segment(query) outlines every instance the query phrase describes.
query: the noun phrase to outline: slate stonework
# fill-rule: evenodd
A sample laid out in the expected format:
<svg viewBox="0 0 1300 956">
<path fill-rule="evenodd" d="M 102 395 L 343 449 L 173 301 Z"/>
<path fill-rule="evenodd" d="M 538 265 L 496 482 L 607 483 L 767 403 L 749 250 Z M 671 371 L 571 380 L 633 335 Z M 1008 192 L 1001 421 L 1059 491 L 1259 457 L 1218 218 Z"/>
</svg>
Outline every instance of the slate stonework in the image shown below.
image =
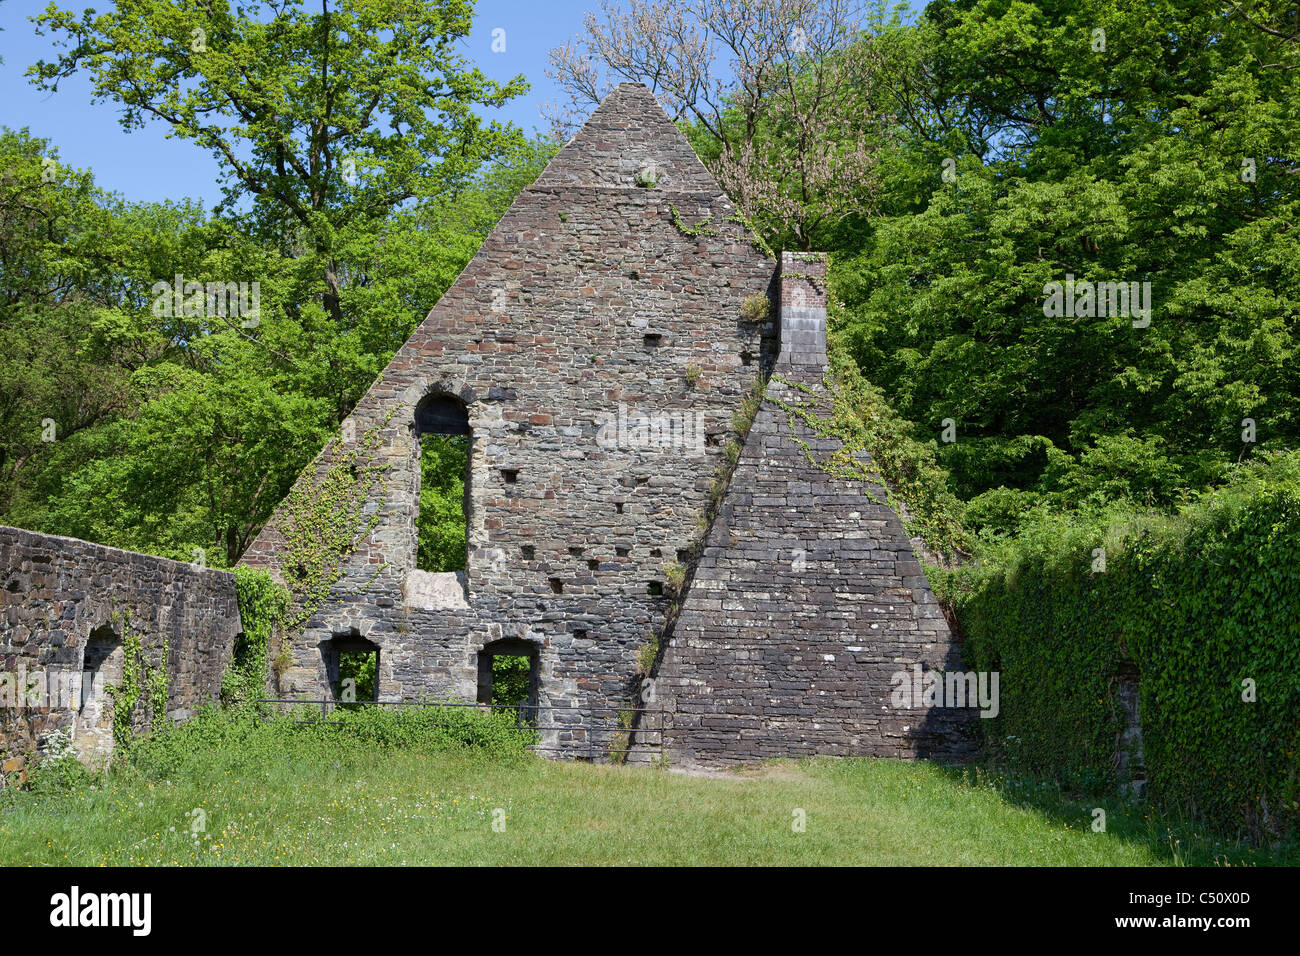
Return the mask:
<svg viewBox="0 0 1300 956">
<path fill-rule="evenodd" d="M 771 757 L 821 754 L 960 758 L 972 752 L 972 711 L 893 706 L 894 675 L 920 663 L 925 670 L 961 670 L 960 656 L 898 516 L 889 508 L 884 487 L 831 477 L 820 465 L 839 449 L 838 439 L 820 437 L 788 408 L 808 402 L 803 388 L 824 396 L 826 260 L 823 255 L 786 253 L 783 260 L 780 357 L 666 647 L 654 685 L 656 699 L 672 715 L 664 742 L 671 761 L 681 763 L 735 763 Z"/>
<path fill-rule="evenodd" d="M 769 294 L 775 266 L 736 219 L 735 208 L 643 85 L 623 84 L 612 93 L 533 185 L 522 191 L 484 245 L 356 407 L 343 433 L 356 441 L 381 426 L 383 479 L 376 526 L 293 648 L 293 666 L 282 676 L 285 693 L 320 697 L 330 692 L 324 643 L 350 633 L 378 647 L 381 699 L 476 698 L 478 653 L 498 639 L 526 640 L 540 655 L 539 704 L 586 707 L 626 706 L 634 691 L 637 651 L 664 620 L 669 598 L 652 592 L 680 552 L 691 547 L 737 411 L 774 353 L 774 327 L 741 317 L 745 298 Z M 407 583 L 416 562 L 416 519 L 420 492 L 416 406 L 429 395 L 453 396 L 465 405 L 472 434 L 466 608 L 408 606 L 402 596 L 425 590 Z M 619 442 L 619 423 L 642 416 L 701 425 L 699 448 Z M 241 562 L 278 573 L 284 552 L 283 511 L 270 521 Z M 590 746 L 583 731 L 550 733 L 550 745 Z M 583 722 L 586 709 L 555 718 Z"/>
<path fill-rule="evenodd" d="M 675 721 L 667 743 L 674 760 L 720 763 L 799 754 L 961 754 L 965 745 L 963 715 L 890 709 L 890 674 L 920 661 L 930 668 L 953 667 L 957 652 L 902 526 L 879 488 L 830 478 L 806 457 L 836 447 L 790 419 L 778 402 L 796 397 L 792 382 L 817 390 L 825 370 L 825 257 L 786 253 L 781 281 L 717 184 L 644 86 L 622 83 L 507 212 L 482 247 L 343 423 L 341 441 L 358 448 L 374 435 L 379 481 L 357 530 L 374 523 L 290 648 L 291 664 L 279 677 L 281 692 L 307 699 L 333 693 L 339 650 L 378 650 L 378 696 L 384 701 L 475 699 L 485 692 L 479 664 L 492 653 L 521 653 L 536 660 L 534 688 L 548 728 L 542 744 L 568 756 L 603 756 L 613 733 L 592 729 L 635 699 L 642 685 L 638 656 L 651 637 L 673 624 L 653 685 Z M 240 623 L 232 575 L 76 541 L 3 529 L 0 540 L 7 575 L 0 660 L 81 665 L 91 632 L 127 609 L 153 661 L 169 637 L 169 713 L 180 717 L 217 692 Z M 416 568 L 420 430 L 466 427 L 470 436 L 466 572 L 437 575 Z M 702 545 L 700 527 L 746 398 L 774 371 L 719 512 Z M 282 504 L 241 560 L 283 579 L 292 511 Z M 6 726 L 7 744 L 19 748 L 68 723 L 68 714 L 28 714 Z M 683 606 L 673 618 L 669 565 L 691 563 Z M 743 304 L 756 295 L 780 301 L 775 318 L 749 321 Z M 330 465 L 328 448 L 297 481 L 307 491 Z"/>
<path fill-rule="evenodd" d="M 92 633 L 123 638 L 121 622 L 126 615 L 132 631 L 141 635 L 141 645 L 150 666 L 158 666 L 164 641 L 168 642 L 167 679 L 169 717 L 184 720 L 203 702 L 217 698 L 235 639 L 241 628 L 233 574 L 67 538 L 0 526 L 0 673 L 81 675 Z M 77 746 L 77 706 L 0 706 L 0 760 L 16 769 L 30 751 L 41 748 L 52 731 L 61 730 L 73 735 Z M 137 709 L 137 731 L 146 730 L 144 708 Z"/>
</svg>

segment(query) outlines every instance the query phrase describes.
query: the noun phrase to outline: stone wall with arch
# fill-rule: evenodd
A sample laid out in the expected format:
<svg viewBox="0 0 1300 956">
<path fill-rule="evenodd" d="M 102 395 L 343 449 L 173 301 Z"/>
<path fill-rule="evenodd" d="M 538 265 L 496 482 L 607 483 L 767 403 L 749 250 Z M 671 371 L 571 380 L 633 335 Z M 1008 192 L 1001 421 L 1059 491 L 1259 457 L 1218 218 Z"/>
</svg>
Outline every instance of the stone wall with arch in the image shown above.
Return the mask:
<svg viewBox="0 0 1300 956">
<path fill-rule="evenodd" d="M 8 772 L 21 771 L 29 754 L 42 748 L 53 731 L 68 733 L 85 758 L 104 758 L 111 750 L 112 701 L 105 697 L 104 686 L 121 679 L 121 655 L 128 629 L 138 636 L 147 667 L 158 667 L 167 644 L 167 717 L 178 720 L 188 717 L 204 702 L 216 700 L 241 625 L 233 573 L 122 550 L 74 539 L 0 526 L 0 707 L 0 763 Z M 147 730 L 143 708 L 137 707 L 134 723 L 137 731 Z M 15 700 L 20 684 L 28 691 Z"/>
</svg>

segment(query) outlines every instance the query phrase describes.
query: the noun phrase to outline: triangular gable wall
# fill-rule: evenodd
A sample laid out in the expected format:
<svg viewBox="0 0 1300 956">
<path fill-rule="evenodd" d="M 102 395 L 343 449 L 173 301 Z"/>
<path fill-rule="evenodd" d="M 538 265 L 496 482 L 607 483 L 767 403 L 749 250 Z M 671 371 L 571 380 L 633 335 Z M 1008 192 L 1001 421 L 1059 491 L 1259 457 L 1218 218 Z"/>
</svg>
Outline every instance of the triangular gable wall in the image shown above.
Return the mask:
<svg viewBox="0 0 1300 956">
<path fill-rule="evenodd" d="M 337 583 L 291 648 L 292 663 L 280 680 L 282 692 L 321 695 L 329 689 L 322 645 L 338 635 L 359 636 L 380 648 L 380 695 L 386 699 L 475 696 L 477 654 L 503 636 L 538 647 L 541 701 L 605 707 L 626 705 L 635 683 L 640 649 L 664 620 L 672 599 L 661 591 L 671 565 L 693 546 L 735 417 L 774 351 L 773 323 L 746 321 L 741 306 L 748 297 L 769 294 L 775 267 L 738 219 L 737 211 L 645 88 L 625 83 L 615 90 L 533 184 L 521 193 L 475 256 L 357 405 L 342 431 L 350 443 L 378 434 L 374 461 L 383 468 L 381 485 L 366 511 L 379 522 L 343 563 Z M 438 605 L 415 569 L 420 447 L 413 429 L 416 404 L 429 394 L 453 395 L 466 406 L 472 434 L 467 589 L 461 602 Z M 276 572 L 295 557 L 284 532 L 294 517 L 281 505 L 240 562 Z M 328 448 L 298 479 L 304 499 L 329 462 Z M 564 743 L 588 743 L 592 734 L 575 728 Z"/>
</svg>

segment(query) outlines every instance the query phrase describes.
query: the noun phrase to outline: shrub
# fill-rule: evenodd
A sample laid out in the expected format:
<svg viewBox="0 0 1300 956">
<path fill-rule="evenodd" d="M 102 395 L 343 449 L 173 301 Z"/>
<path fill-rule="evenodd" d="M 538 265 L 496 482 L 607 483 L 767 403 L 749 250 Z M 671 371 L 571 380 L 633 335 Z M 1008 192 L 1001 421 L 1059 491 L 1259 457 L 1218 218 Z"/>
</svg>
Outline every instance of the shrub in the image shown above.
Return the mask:
<svg viewBox="0 0 1300 956">
<path fill-rule="evenodd" d="M 224 701 L 248 700 L 264 697 L 268 671 L 268 650 L 273 632 L 282 620 L 292 601 L 287 590 L 276 582 L 263 570 L 238 567 L 235 571 L 237 595 L 243 632 L 233 651 L 231 662 L 223 677 L 221 694 Z"/>
<path fill-rule="evenodd" d="M 30 776 L 30 787 L 37 792 L 68 793 L 93 780 L 97 775 L 88 770 L 79 760 L 69 735 L 62 731 L 55 731 L 48 738 L 45 751 L 38 759 Z"/>
<path fill-rule="evenodd" d="M 742 301 L 740 312 L 743 320 L 749 322 L 761 322 L 768 317 L 770 310 L 770 301 L 766 295 L 756 294 L 749 296 Z"/>
<path fill-rule="evenodd" d="M 334 759 L 391 747 L 430 753 L 456 751 L 496 760 L 521 759 L 536 736 L 531 731 L 514 729 L 514 715 L 489 713 L 474 707 L 368 706 L 353 710 L 337 709 L 323 715 L 318 707 L 303 705 L 285 713 L 255 706 L 219 707 L 211 705 L 201 709 L 191 720 L 171 726 L 138 742 L 129 754 L 127 769 L 155 779 L 255 771 L 266 764 L 284 759 Z"/>
</svg>

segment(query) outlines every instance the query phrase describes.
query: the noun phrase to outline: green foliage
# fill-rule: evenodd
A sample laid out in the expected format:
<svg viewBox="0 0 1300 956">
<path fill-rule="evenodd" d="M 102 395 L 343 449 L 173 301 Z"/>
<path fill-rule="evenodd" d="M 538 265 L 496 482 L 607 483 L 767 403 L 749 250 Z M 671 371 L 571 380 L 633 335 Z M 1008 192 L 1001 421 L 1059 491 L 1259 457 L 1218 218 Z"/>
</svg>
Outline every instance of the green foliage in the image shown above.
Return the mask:
<svg viewBox="0 0 1300 956">
<path fill-rule="evenodd" d="M 1300 816 L 1300 638 L 1294 598 L 1300 591 L 1300 457 L 1292 452 L 1241 470 L 1227 486 L 1191 502 L 1172 518 L 1117 509 L 1069 518 L 1041 508 L 1023 521 L 1019 538 L 987 547 L 980 565 L 934 574 L 939 592 L 955 609 L 965 636 L 968 665 L 1000 672 L 1001 713 L 982 722 L 991 752 L 1015 767 L 1083 786 L 1117 782 L 1111 761 L 1121 720 L 1113 682 L 1120 659 L 1132 658 L 1140 672 L 1140 713 L 1149 796 L 1163 809 L 1205 820 L 1223 830 L 1248 832 L 1257 839 L 1275 840 L 1295 833 Z M 1257 699 L 1249 702 L 1247 687 L 1255 686 Z M 1096 561 L 1104 547 L 1104 572 Z"/>
<path fill-rule="evenodd" d="M 948 488 L 946 472 L 936 463 L 933 444 L 925 444 L 911 437 L 911 429 L 888 405 L 879 389 L 868 383 L 834 334 L 828 340 L 829 371 L 825 383 L 828 397 L 819 396 L 797 384 L 788 383 L 799 396 L 788 402 L 772 399 L 788 413 L 792 432 L 797 418 L 820 436 L 838 438 L 841 448 L 830 457 L 818 459 L 806 445 L 805 452 L 813 463 L 834 477 L 876 484 L 883 481 L 890 505 L 901 515 L 908 533 L 922 538 L 931 549 L 950 558 L 964 553 L 971 545 L 961 523 L 962 505 Z"/>
<path fill-rule="evenodd" d="M 138 742 L 135 737 L 134 726 L 138 707 L 142 701 L 146 706 L 144 719 L 151 733 L 159 731 L 167 722 L 165 718 L 168 699 L 167 668 L 170 642 L 165 639 L 160 649 L 158 666 L 152 666 L 145 653 L 140 633 L 132 630 L 128 614 L 123 614 L 121 621 L 123 637 L 123 667 L 121 683 L 106 686 L 106 692 L 113 700 L 112 730 L 115 756 L 127 754 Z"/>
<path fill-rule="evenodd" d="M 427 434 L 420 437 L 420 462 L 421 476 L 420 507 L 417 522 L 418 547 L 417 568 L 433 572 L 459 571 L 465 569 L 467 554 L 465 499 L 468 469 L 469 437 Z"/>
<path fill-rule="evenodd" d="M 492 703 L 516 706 L 528 702 L 530 694 L 530 658 L 522 655 L 497 655 L 492 658 L 493 682 Z M 502 711 L 513 718 L 515 715 L 510 711 Z"/>
<path fill-rule="evenodd" d="M 266 571 L 241 566 L 235 569 L 236 587 L 243 632 L 233 651 L 231 662 L 223 678 L 222 697 L 227 701 L 256 699 L 263 696 L 268 674 L 268 651 L 273 633 L 289 609 L 291 597 L 287 589 L 273 580 Z"/>
<path fill-rule="evenodd" d="M 685 566 L 677 562 L 671 562 L 664 567 L 664 574 L 665 578 L 664 585 L 665 594 L 675 599 L 680 597 L 685 585 L 687 570 Z"/>
<path fill-rule="evenodd" d="M 837 287 L 845 345 L 894 407 L 928 441 L 947 417 L 958 424 L 958 440 L 937 446 L 937 461 L 952 474 L 954 493 L 973 502 L 972 528 L 1015 533 L 1018 515 L 1004 489 L 1025 493 L 1058 509 L 1097 507 L 1117 500 L 1172 509 L 1186 492 L 1216 485 L 1238 459 L 1298 444 L 1296 327 L 1300 314 L 1300 176 L 1293 175 L 1300 146 L 1300 45 L 1214 7 L 1167 0 L 1088 0 L 1074 4 L 975 2 L 929 4 L 919 26 L 887 30 L 878 44 L 888 63 L 876 90 L 899 120 L 894 141 L 881 159 L 880 216 L 852 231 L 826 236 L 820 247 L 843 252 Z M 1044 285 L 1066 278 L 1151 282 L 1151 325 L 1135 329 L 1127 317 L 1066 318 L 1044 316 Z M 1281 22 L 1280 6 L 1265 3 L 1256 13 L 1260 23 Z M 1257 443 L 1240 440 L 1245 417 L 1258 423 Z M 1110 36 L 1104 51 L 1092 49 L 1095 28 Z"/>
<path fill-rule="evenodd" d="M 70 736 L 62 731 L 55 731 L 47 739 L 44 752 L 39 758 L 30 774 L 29 787 L 39 793 L 68 794 L 97 780 L 97 774 L 87 769 L 80 761 Z"/>
<path fill-rule="evenodd" d="M 766 295 L 757 294 L 747 297 L 741 304 L 741 316 L 744 321 L 751 322 L 762 322 L 768 318 L 770 311 L 770 301 Z"/>
<path fill-rule="evenodd" d="M 384 464 L 375 454 L 384 429 L 394 412 L 390 411 L 383 421 L 371 427 L 351 445 L 336 436 L 322 452 L 314 474 L 306 474 L 285 499 L 280 528 L 283 537 L 282 554 L 282 575 L 295 600 L 284 621 L 287 632 L 295 632 L 313 616 L 340 577 L 343 559 L 354 551 L 379 521 L 379 513 L 366 514 L 366 506 L 380 480 Z"/>
<path fill-rule="evenodd" d="M 773 249 L 752 221 L 738 210 L 735 214 L 728 218 L 728 221 L 734 222 L 742 226 L 745 231 L 746 236 L 754 247 L 769 258 L 775 261 L 778 257 Z"/>
<path fill-rule="evenodd" d="M 636 658 L 640 675 L 650 675 L 657 661 L 661 647 L 660 635 L 656 631 L 651 630 L 645 643 L 638 646 Z"/>
<path fill-rule="evenodd" d="M 236 219 L 206 218 L 196 204 L 126 204 L 95 189 L 90 176 L 56 164 L 54 182 L 41 181 L 53 149 L 25 134 L 0 131 L 0 252 L 11 266 L 0 271 L 0 332 L 10 361 L 0 367 L 0 522 L 217 567 L 232 567 L 269 515 L 394 353 L 464 266 L 521 187 L 532 181 L 555 149 L 544 143 L 520 143 L 467 183 L 394 212 L 365 232 L 349 231 L 336 250 L 344 322 L 336 324 L 313 299 L 315 276 L 296 253 L 257 239 Z M 219 315 L 155 316 L 153 284 L 180 274 L 195 281 L 258 281 L 261 288 L 259 322 L 252 330 Z M 45 420 L 52 420 L 56 441 L 43 441 Z"/>
<path fill-rule="evenodd" d="M 118 102 L 126 130 L 161 121 L 170 133 L 210 151 L 221 169 L 228 209 L 248 200 L 260 237 L 300 248 L 323 292 L 322 305 L 335 323 L 342 319 L 339 281 L 332 256 L 349 236 L 368 230 L 406 200 L 442 194 L 468 182 L 482 165 L 521 139 L 516 128 L 482 121 L 473 110 L 499 107 L 528 88 L 521 75 L 499 85 L 468 64 L 459 47 L 472 25 L 472 3 L 467 0 L 342 0 L 319 10 L 299 3 L 234 5 L 224 0 L 184 9 L 164 0 L 142 0 L 102 14 L 90 9 L 81 17 L 52 5 L 36 19 L 42 31 L 58 36 L 66 53 L 28 68 L 34 83 L 52 91 L 66 75 L 87 73 L 96 100 Z"/>
<path fill-rule="evenodd" d="M 514 715 L 489 714 L 472 707 L 360 707 L 354 710 L 338 709 L 323 717 L 317 707 L 289 713 L 276 713 L 249 706 L 221 708 L 211 706 L 202 708 L 191 720 L 164 728 L 138 743 L 129 756 L 129 769 L 153 780 L 179 780 L 191 775 L 216 775 L 254 773 L 288 753 L 322 752 L 336 759 L 374 748 L 396 748 L 419 753 L 466 752 L 495 760 L 523 759 L 534 734 L 513 729 Z"/>
<path fill-rule="evenodd" d="M 692 225 L 687 225 L 674 204 L 669 205 L 673 225 L 685 236 L 689 238 L 709 237 L 718 235 L 719 231 L 709 226 L 711 217 L 706 217 Z"/>
<path fill-rule="evenodd" d="M 344 703 L 339 706 L 344 709 L 359 709 L 365 705 L 361 702 L 377 701 L 376 687 L 378 656 L 373 652 L 342 652 L 339 657 L 339 680 L 340 688 L 335 688 L 336 699 L 342 696 L 338 693 L 344 681 L 353 680 L 354 703 Z"/>
<path fill-rule="evenodd" d="M 136 707 L 143 693 L 145 663 L 143 660 L 140 635 L 130 630 L 129 621 L 123 621 L 123 669 L 121 683 L 107 686 L 105 691 L 113 698 L 114 706 L 112 729 L 116 754 L 126 754 L 134 741 L 134 720 Z"/>
</svg>

